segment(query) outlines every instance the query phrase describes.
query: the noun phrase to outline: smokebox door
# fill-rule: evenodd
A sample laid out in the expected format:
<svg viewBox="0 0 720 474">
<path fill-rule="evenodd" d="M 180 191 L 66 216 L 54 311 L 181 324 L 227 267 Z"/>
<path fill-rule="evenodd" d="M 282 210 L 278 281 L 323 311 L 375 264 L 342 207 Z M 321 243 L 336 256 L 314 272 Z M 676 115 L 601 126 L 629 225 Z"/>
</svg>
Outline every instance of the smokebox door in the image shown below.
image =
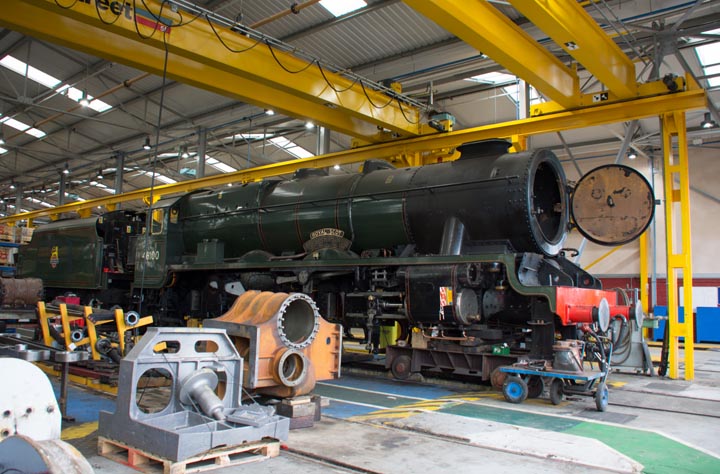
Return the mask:
<svg viewBox="0 0 720 474">
<path fill-rule="evenodd" d="M 612 246 L 621 245 L 636 239 L 645 231 L 653 218 L 655 201 L 652 187 L 642 174 L 632 168 L 622 165 L 605 165 L 594 169 L 582 177 L 575 187 L 572 195 L 571 210 L 572 220 L 581 234 L 589 240 L 600 245 Z"/>
</svg>

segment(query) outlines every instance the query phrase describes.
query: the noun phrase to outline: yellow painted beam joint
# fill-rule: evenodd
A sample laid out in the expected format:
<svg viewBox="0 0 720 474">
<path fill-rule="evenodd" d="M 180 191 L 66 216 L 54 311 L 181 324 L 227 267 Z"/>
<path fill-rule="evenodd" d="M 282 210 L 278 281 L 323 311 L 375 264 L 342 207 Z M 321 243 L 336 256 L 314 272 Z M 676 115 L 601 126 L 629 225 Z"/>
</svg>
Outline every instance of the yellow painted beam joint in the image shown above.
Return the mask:
<svg viewBox="0 0 720 474">
<path fill-rule="evenodd" d="M 403 0 L 406 4 L 452 33 L 468 44 L 485 54 L 517 76 L 525 80 L 546 96 L 559 103 L 565 108 L 571 108 L 578 105 L 579 95 L 579 81 L 576 73 L 564 64 L 490 3 L 485 1 L 460 2 L 455 0 Z"/>
<path fill-rule="evenodd" d="M 580 94 L 578 104 L 578 108 L 603 106 L 615 103 L 621 103 L 630 100 L 621 96 L 611 91 L 604 90 L 602 91 Z M 637 84 L 635 99 L 640 98 L 666 95 L 670 93 L 669 89 L 663 81 L 654 81 L 646 83 Z M 556 102 L 544 102 L 531 106 L 530 113 L 531 116 L 537 116 L 565 111 L 566 107 Z M 685 78 L 679 77 L 674 80 L 678 91 L 685 91 Z"/>
<path fill-rule="evenodd" d="M 634 64 L 586 11 L 576 2 L 510 0 L 510 3 L 533 23 L 551 37 L 553 41 L 579 62 L 617 96 L 625 99 L 635 97 L 637 90 Z"/>
</svg>

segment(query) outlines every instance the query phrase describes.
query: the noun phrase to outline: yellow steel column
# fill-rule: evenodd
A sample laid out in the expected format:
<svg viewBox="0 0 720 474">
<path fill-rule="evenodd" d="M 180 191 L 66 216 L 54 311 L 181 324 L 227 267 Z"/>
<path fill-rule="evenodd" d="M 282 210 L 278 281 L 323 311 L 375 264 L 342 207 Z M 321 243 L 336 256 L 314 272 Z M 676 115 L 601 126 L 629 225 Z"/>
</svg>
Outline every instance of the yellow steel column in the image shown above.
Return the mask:
<svg viewBox="0 0 720 474">
<path fill-rule="evenodd" d="M 679 350 L 680 338 L 684 338 L 685 356 L 685 364 L 684 379 L 694 380 L 694 329 L 692 298 L 692 277 L 689 187 L 689 174 L 685 112 L 673 112 L 662 115 L 663 139 L 665 208 L 667 251 L 667 294 L 669 337 L 669 378 L 679 378 Z M 684 323 L 679 323 L 678 279 L 682 273 L 683 280 L 684 312 Z M 677 137 L 677 155 L 673 150 L 673 136 Z M 677 234 L 679 229 L 680 241 Z"/>
<path fill-rule="evenodd" d="M 649 291 L 649 243 L 648 232 L 646 231 L 640 236 L 639 241 L 640 267 L 640 300 L 643 311 L 645 314 L 649 314 L 650 310 Z"/>
</svg>

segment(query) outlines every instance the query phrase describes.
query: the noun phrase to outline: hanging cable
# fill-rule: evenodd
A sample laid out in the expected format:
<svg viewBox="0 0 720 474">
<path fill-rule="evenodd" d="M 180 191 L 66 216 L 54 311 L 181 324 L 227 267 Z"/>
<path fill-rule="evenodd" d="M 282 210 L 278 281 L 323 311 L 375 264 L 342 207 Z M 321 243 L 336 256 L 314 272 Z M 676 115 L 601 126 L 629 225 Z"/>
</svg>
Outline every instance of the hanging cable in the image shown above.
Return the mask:
<svg viewBox="0 0 720 474">
<path fill-rule="evenodd" d="M 148 208 L 148 212 L 146 218 L 146 224 L 144 242 L 144 260 L 142 268 L 139 292 L 138 313 L 143 314 L 142 306 L 144 302 L 144 286 L 147 266 L 148 264 L 148 247 L 150 240 L 150 234 L 152 233 L 154 192 L 158 156 L 159 152 L 160 132 L 162 121 L 162 114 L 164 106 L 165 90 L 167 82 L 167 76 L 169 52 L 166 35 L 168 30 L 164 30 L 163 35 L 164 55 L 162 81 L 160 92 L 158 117 L 155 136 L 155 145 L 152 159 L 151 172 L 151 181 Z"/>
</svg>

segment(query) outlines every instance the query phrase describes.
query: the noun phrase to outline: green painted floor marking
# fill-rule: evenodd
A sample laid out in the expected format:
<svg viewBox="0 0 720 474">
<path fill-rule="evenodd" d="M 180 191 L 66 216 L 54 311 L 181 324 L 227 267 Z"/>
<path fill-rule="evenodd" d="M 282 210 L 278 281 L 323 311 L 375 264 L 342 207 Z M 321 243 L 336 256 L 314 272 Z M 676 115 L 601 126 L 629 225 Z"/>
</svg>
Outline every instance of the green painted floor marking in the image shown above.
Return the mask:
<svg viewBox="0 0 720 474">
<path fill-rule="evenodd" d="M 559 432 L 596 439 L 610 447 L 644 465 L 644 472 L 648 474 L 720 474 L 720 459 L 659 434 L 635 429 L 577 420 L 549 415 L 544 415 L 472 404 L 461 404 L 440 409 L 439 412 L 515 425 Z"/>
<path fill-rule="evenodd" d="M 536 414 L 525 412 L 472 404 L 463 404 L 442 408 L 438 411 L 440 412 L 467 417 L 483 419 L 502 423 L 553 431 L 564 431 L 578 424 L 582 423 L 582 421 L 559 417 Z"/>
<path fill-rule="evenodd" d="M 645 466 L 644 472 L 648 474 L 675 474 L 679 473 L 712 474 L 720 473 L 720 460 L 703 452 L 668 438 L 660 434 L 639 430 L 587 422 L 583 422 L 565 431 L 566 433 L 596 439 L 602 442 L 621 453 L 639 462 Z"/>
<path fill-rule="evenodd" d="M 338 399 L 344 401 L 375 405 L 387 408 L 393 408 L 398 406 L 412 404 L 420 402 L 417 398 L 410 398 L 394 395 L 382 394 L 356 390 L 342 387 L 322 384 L 315 387 L 314 393 L 321 396 Z"/>
</svg>

